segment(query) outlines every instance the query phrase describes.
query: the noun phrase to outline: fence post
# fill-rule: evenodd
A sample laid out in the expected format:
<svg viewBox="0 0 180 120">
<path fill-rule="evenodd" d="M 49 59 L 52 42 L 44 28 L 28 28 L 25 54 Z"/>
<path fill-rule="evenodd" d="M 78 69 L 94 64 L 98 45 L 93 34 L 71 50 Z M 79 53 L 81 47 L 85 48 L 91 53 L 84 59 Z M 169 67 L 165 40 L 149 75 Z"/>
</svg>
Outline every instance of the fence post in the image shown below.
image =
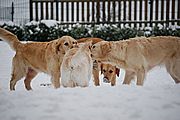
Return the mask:
<svg viewBox="0 0 180 120">
<path fill-rule="evenodd" d="M 118 25 L 121 29 L 121 0 L 119 0 L 118 3 L 118 18 L 119 24 Z"/>
<path fill-rule="evenodd" d="M 145 0 L 145 4 L 144 2 L 145 8 L 145 12 L 144 17 L 145 15 L 145 21 L 149 20 L 148 19 L 148 0 Z M 147 22 L 145 22 L 145 26 L 147 27 Z"/>
<path fill-rule="evenodd" d="M 14 19 L 14 2 L 12 2 L 12 12 L 11 10 L 12 19 L 11 19 L 13 23 Z"/>
<path fill-rule="evenodd" d="M 33 19 L 33 14 L 32 11 L 33 13 L 33 9 L 32 5 L 33 7 L 32 0 L 29 0 L 29 7 L 30 17 L 30 21 L 34 20 Z"/>
<path fill-rule="evenodd" d="M 166 0 L 166 27 L 170 26 L 169 25 L 169 20 L 170 8 L 170 0 Z"/>
<path fill-rule="evenodd" d="M 150 7 L 150 27 L 152 27 L 153 14 L 153 0 L 151 0 L 149 1 Z"/>
<path fill-rule="evenodd" d="M 97 0 L 96 5 L 96 12 L 97 10 L 96 15 L 96 22 L 99 23 L 100 21 L 100 0 Z"/>
<path fill-rule="evenodd" d="M 172 11 L 172 20 L 176 19 L 175 18 L 175 0 L 172 0 L 172 9 L 171 7 Z M 176 22 L 172 22 L 172 25 L 176 24 L 174 23 Z"/>
<path fill-rule="evenodd" d="M 137 1 L 135 0 L 134 3 L 134 21 L 137 21 Z M 137 27 L 137 23 L 134 23 L 134 27 Z"/>
<path fill-rule="evenodd" d="M 54 13 L 53 15 L 54 11 L 53 12 L 54 9 L 53 2 L 50 2 L 50 9 L 51 13 L 50 11 L 51 16 L 50 19 L 53 19 L 54 17 Z"/>
<path fill-rule="evenodd" d="M 178 20 L 177 25 L 180 25 L 180 1 L 178 1 L 178 13 L 177 18 Z"/>
<path fill-rule="evenodd" d="M 56 19 L 58 22 L 59 18 L 59 7 L 58 0 L 55 0 L 56 4 Z"/>
<path fill-rule="evenodd" d="M 162 0 L 161 3 L 161 20 L 164 20 L 164 3 L 166 3 Z M 164 27 L 164 22 L 163 25 Z"/>
<path fill-rule="evenodd" d="M 44 19 L 44 15 L 43 10 L 44 10 L 43 3 L 41 0 L 40 5 L 40 11 L 41 15 L 40 20 Z"/>
</svg>

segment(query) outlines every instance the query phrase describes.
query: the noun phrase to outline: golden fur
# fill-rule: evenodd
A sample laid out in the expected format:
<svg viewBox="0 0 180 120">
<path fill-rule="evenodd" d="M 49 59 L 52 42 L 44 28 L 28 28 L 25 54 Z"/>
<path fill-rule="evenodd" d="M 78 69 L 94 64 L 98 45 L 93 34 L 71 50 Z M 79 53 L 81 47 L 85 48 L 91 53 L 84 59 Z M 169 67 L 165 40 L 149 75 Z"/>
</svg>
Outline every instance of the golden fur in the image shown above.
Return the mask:
<svg viewBox="0 0 180 120">
<path fill-rule="evenodd" d="M 115 66 L 111 65 L 112 64 L 107 64 L 101 63 L 101 74 L 103 74 L 104 75 L 103 80 L 104 82 L 111 83 L 111 86 L 115 86 L 116 84 L 116 74 L 119 78 L 119 75 L 120 69 Z"/>
<path fill-rule="evenodd" d="M 113 69 L 116 67 L 109 64 L 107 65 L 105 64 L 101 65 L 101 63 L 96 60 L 94 60 L 93 63 L 93 70 L 94 84 L 95 86 L 99 86 L 100 85 L 99 78 L 99 71 L 105 67 L 106 70 L 109 71 L 109 69 L 113 68 Z M 104 41 L 103 39 L 99 38 L 80 38 L 82 39 L 78 39 L 77 42 L 80 43 L 92 42 L 92 46 L 93 45 L 99 42 Z M 106 80 L 109 81 L 115 81 L 116 77 L 116 74 L 112 73 L 114 74 L 110 74 L 104 75 L 107 73 L 101 72 L 105 77 L 106 75 Z M 112 85 L 115 85 L 113 82 Z"/>
<path fill-rule="evenodd" d="M 15 90 L 15 86 L 17 81 L 24 77 L 25 77 L 24 83 L 27 90 L 31 90 L 32 89 L 30 84 L 32 79 L 39 73 L 37 72 L 43 72 L 48 74 L 51 76 L 51 80 L 55 88 L 59 88 L 60 86 L 60 80 L 59 82 L 60 76 L 60 68 L 63 57 L 67 50 L 68 50 L 77 44 L 76 40 L 69 36 L 64 36 L 56 40 L 55 40 L 48 42 L 33 42 L 24 44 L 19 41 L 17 37 L 13 34 L 2 28 L 0 28 L 0 38 L 8 43 L 16 52 L 15 56 L 13 58 L 12 69 L 12 76 L 10 82 L 10 90 Z"/>
<path fill-rule="evenodd" d="M 177 84 L 178 83 L 180 82 L 180 38 L 178 37 L 166 36 L 162 36 L 158 37 L 151 37 L 147 38 L 143 37 L 139 37 L 128 40 L 112 42 L 108 42 L 104 41 L 94 44 L 91 48 L 93 60 L 94 59 L 107 63 L 110 63 L 116 65 L 121 68 L 124 68 L 126 71 L 125 79 L 123 83 L 126 84 L 130 84 L 131 80 L 136 76 L 137 76 L 137 85 L 143 85 L 144 79 L 146 75 L 147 72 L 152 68 L 158 65 L 164 64 L 168 72 Z"/>
<path fill-rule="evenodd" d="M 92 46 L 93 45 L 98 42 L 105 41 L 103 39 L 99 38 L 94 38 L 88 37 L 90 38 L 85 38 L 77 39 L 78 44 L 79 43 L 92 42 Z"/>
</svg>

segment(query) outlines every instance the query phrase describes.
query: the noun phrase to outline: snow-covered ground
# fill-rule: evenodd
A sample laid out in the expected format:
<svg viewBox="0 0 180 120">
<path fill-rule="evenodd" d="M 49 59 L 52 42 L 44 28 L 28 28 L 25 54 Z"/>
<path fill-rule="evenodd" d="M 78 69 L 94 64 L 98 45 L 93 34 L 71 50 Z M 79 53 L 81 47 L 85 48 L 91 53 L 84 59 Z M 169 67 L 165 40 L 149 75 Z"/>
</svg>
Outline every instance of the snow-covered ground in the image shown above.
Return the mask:
<svg viewBox="0 0 180 120">
<path fill-rule="evenodd" d="M 37 76 L 32 83 L 33 91 L 27 91 L 24 89 L 23 80 L 19 81 L 16 87 L 16 91 L 9 91 L 9 80 L 11 76 L 11 63 L 14 53 L 6 43 L 0 41 L 0 119 L 3 120 L 180 120 L 180 84 L 175 84 L 171 77 L 167 73 L 164 67 L 157 67 L 148 73 L 145 83 L 143 87 L 138 87 L 133 82 L 130 86 L 121 84 L 125 73 L 121 70 L 121 77 L 117 79 L 117 86 L 112 87 L 108 84 L 102 83 L 100 87 L 95 87 L 91 81 L 89 88 L 66 88 L 54 89 L 50 86 L 46 87 L 40 86 L 40 84 L 44 84 L 50 83 L 50 79 L 48 75 L 42 73 Z"/>
</svg>

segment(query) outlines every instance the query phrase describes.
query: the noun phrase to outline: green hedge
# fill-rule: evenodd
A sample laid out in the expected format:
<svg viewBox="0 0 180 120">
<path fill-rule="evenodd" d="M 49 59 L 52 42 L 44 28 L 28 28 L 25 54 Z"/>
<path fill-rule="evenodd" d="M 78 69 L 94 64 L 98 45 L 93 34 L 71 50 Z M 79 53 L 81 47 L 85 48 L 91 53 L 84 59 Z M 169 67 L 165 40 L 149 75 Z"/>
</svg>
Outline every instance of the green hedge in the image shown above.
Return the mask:
<svg viewBox="0 0 180 120">
<path fill-rule="evenodd" d="M 72 36 L 73 38 L 77 39 L 85 37 L 98 37 L 108 41 L 112 41 L 125 39 L 132 38 L 138 36 L 170 36 L 179 36 L 180 38 L 180 29 L 174 29 L 163 27 L 157 27 L 140 29 L 130 28 L 120 28 L 116 25 L 97 25 L 93 26 L 85 25 L 81 25 L 77 24 L 72 26 L 62 25 L 58 23 L 53 26 L 49 26 L 44 23 L 40 22 L 35 23 L 37 24 L 28 24 L 23 26 L 13 25 L 4 24 L 0 26 L 1 27 L 6 29 L 17 35 L 18 38 L 23 41 L 49 41 L 60 37 L 66 35 Z"/>
</svg>

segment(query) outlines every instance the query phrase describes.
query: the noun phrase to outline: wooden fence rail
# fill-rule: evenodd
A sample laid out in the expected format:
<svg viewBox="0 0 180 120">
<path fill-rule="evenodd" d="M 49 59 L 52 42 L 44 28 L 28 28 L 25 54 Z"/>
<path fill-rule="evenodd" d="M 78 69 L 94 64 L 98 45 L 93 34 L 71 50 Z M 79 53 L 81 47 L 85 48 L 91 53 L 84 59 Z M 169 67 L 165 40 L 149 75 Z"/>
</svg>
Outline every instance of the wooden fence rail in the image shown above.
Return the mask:
<svg viewBox="0 0 180 120">
<path fill-rule="evenodd" d="M 123 26 L 127 25 L 137 27 L 157 25 L 159 23 L 163 25 L 169 26 L 170 25 L 180 25 L 180 0 L 30 0 L 30 21 L 34 20 L 38 21 L 44 19 L 53 19 L 59 21 L 63 24 L 73 24 L 77 23 L 82 24 L 120 24 L 118 25 Z"/>
</svg>

